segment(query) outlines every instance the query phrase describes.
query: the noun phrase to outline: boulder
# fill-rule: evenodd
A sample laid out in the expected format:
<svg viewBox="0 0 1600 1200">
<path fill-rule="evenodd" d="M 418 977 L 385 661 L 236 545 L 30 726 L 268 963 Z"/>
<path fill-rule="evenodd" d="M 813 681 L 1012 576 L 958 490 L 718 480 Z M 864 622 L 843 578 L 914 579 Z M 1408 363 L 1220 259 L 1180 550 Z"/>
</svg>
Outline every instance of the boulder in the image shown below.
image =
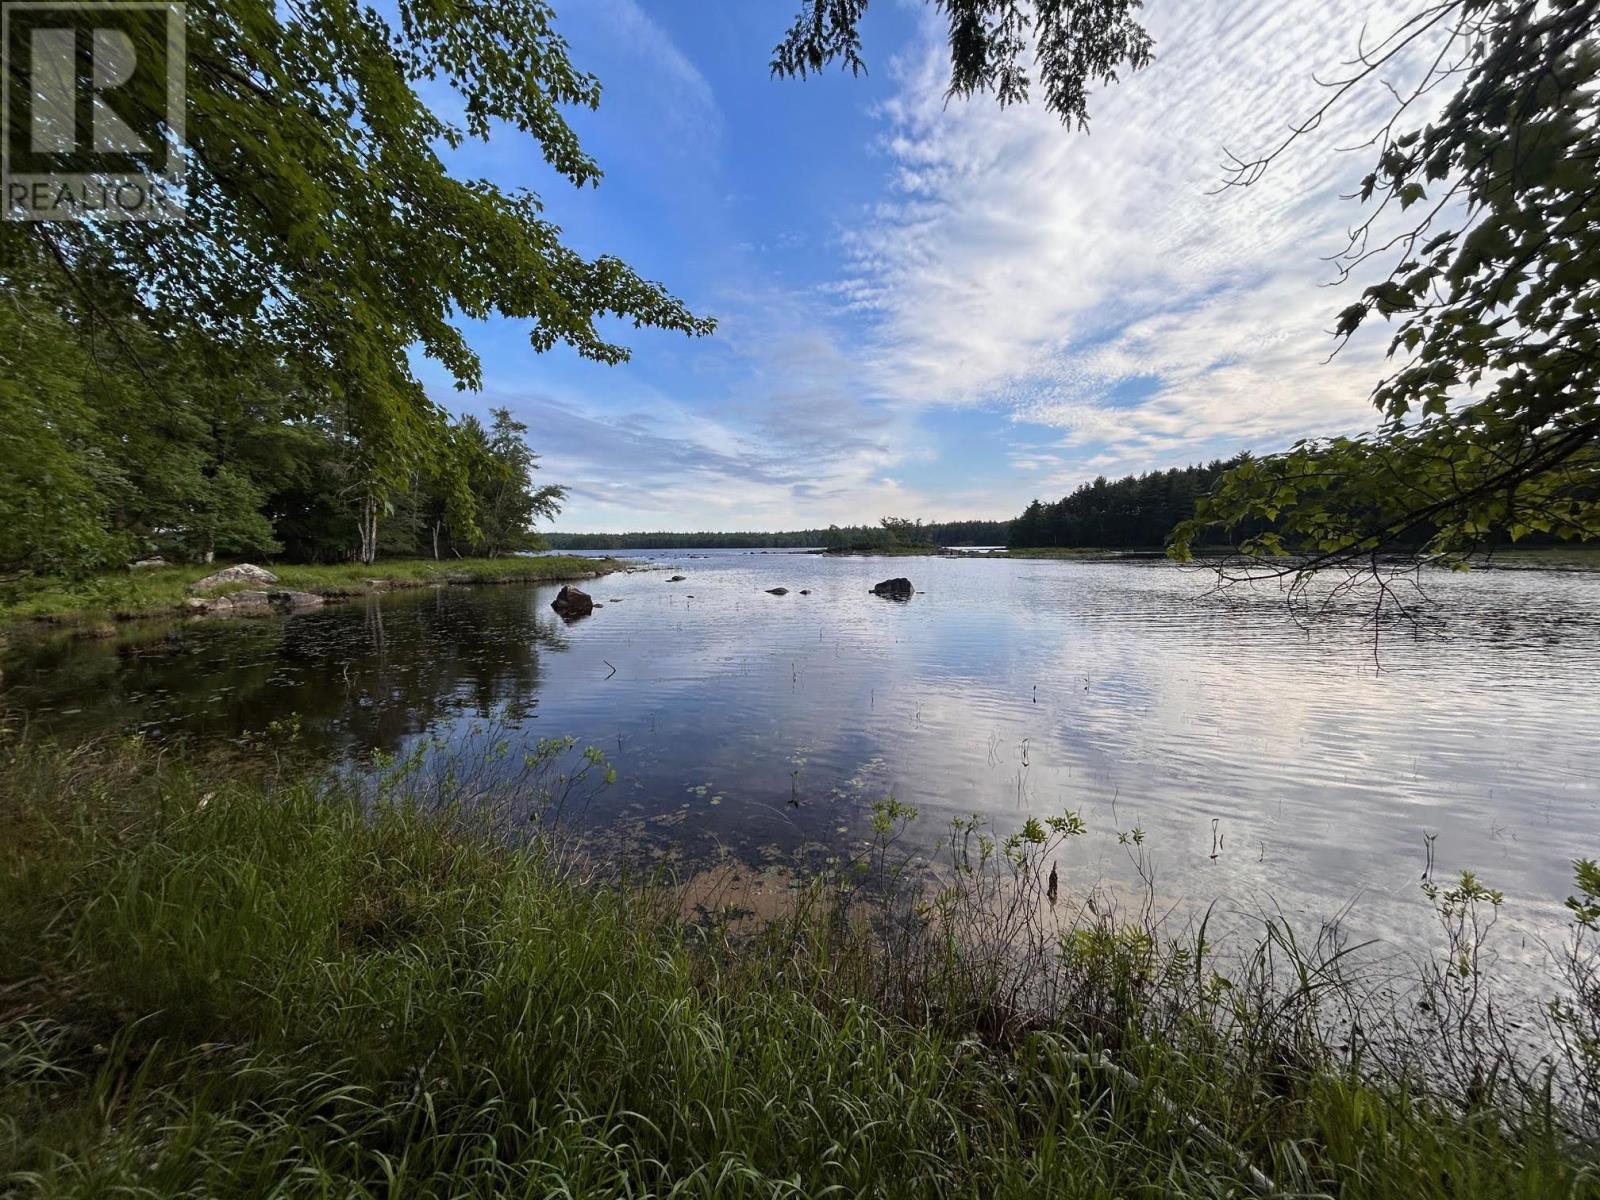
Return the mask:
<svg viewBox="0 0 1600 1200">
<path fill-rule="evenodd" d="M 267 615 L 275 611 L 296 611 L 320 606 L 325 603 L 324 596 L 304 591 L 247 589 L 218 596 L 190 596 L 185 599 L 184 606 L 190 612 L 240 616 Z"/>
<path fill-rule="evenodd" d="M 269 599 L 272 604 L 278 607 L 292 610 L 309 608 L 321 606 L 324 602 L 324 598 L 316 593 L 288 590 L 277 590 L 269 593 Z"/>
<path fill-rule="evenodd" d="M 767 589 L 768 594 L 776 596 L 782 596 L 788 594 L 788 589 L 780 586 L 775 588 Z"/>
<path fill-rule="evenodd" d="M 897 577 L 880 582 L 871 589 L 872 593 L 879 596 L 899 601 L 909 600 L 914 590 L 911 580 L 901 577 Z"/>
<path fill-rule="evenodd" d="M 574 587 L 563 586 L 552 603 L 552 607 L 561 617 L 569 619 L 590 615 L 594 607 L 594 602 L 588 594 Z"/>
<path fill-rule="evenodd" d="M 231 583 L 272 584 L 278 581 L 274 574 L 260 567 L 246 563 L 226 568 L 189 585 L 190 591 L 210 591 Z"/>
<path fill-rule="evenodd" d="M 672 583 L 684 581 L 687 576 L 679 575 L 675 575 L 668 578 L 667 581 Z"/>
<path fill-rule="evenodd" d="M 205 599 L 202 604 L 202 611 L 212 612 L 234 615 L 265 615 L 271 612 L 272 606 L 269 593 L 263 590 L 243 590 L 225 595 Z"/>
<path fill-rule="evenodd" d="M 156 556 L 132 562 L 129 566 L 130 571 L 137 571 L 164 567 L 168 565 L 164 558 Z"/>
</svg>

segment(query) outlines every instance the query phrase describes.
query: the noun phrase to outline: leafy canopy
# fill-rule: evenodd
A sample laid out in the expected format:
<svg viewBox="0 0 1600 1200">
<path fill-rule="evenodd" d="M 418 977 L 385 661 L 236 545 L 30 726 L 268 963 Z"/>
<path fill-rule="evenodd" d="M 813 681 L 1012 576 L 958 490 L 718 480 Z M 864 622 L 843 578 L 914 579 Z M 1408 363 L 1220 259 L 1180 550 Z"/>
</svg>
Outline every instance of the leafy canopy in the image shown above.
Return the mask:
<svg viewBox="0 0 1600 1200">
<path fill-rule="evenodd" d="M 1535 533 L 1563 539 L 1600 538 L 1600 53 L 1597 0 L 1445 0 L 1419 12 L 1361 60 L 1324 106 L 1272 153 L 1238 166 L 1231 182 L 1248 186 L 1330 107 L 1405 53 L 1423 52 L 1431 66 L 1373 140 L 1374 162 L 1358 193 L 1369 210 L 1341 264 L 1345 276 L 1370 263 L 1386 264 L 1386 274 L 1339 314 L 1336 333 L 1342 344 L 1375 316 L 1393 327 L 1388 352 L 1396 367 L 1371 394 L 1382 422 L 1363 436 L 1301 442 L 1285 453 L 1247 463 L 1224 477 L 1216 491 L 1175 533 L 1171 550 L 1182 558 L 1208 527 L 1272 526 L 1243 539 L 1241 549 L 1256 555 L 1289 555 L 1274 570 L 1299 572 L 1367 560 L 1398 546 L 1461 562 L 1502 533 L 1515 540 Z M 1425 95 L 1447 84 L 1456 88 L 1435 119 L 1405 128 L 1410 111 Z M 1380 221 L 1395 218 L 1402 231 L 1379 239 Z"/>
<path fill-rule="evenodd" d="M 1089 83 L 1113 84 L 1120 69 L 1138 70 L 1152 59 L 1152 40 L 1135 18 L 1142 0 L 934 0 L 938 9 L 948 20 L 951 67 L 950 97 L 963 97 L 992 92 L 1002 106 L 1028 101 L 1034 82 L 1027 63 L 1030 48 L 1047 108 L 1065 122 L 1087 128 Z M 775 75 L 803 78 L 836 61 L 854 74 L 866 70 L 859 28 L 869 0 L 804 0 L 792 26 L 773 52 L 771 68 Z"/>
<path fill-rule="evenodd" d="M 1600 114 L 1596 110 L 1600 0 L 1436 0 L 1422 5 L 1376 45 L 1366 45 L 1324 105 L 1261 158 L 1236 161 L 1228 183 L 1248 187 L 1335 106 L 1366 87 L 1389 86 L 1398 103 L 1371 141 L 1372 165 L 1357 194 L 1369 210 L 1339 264 L 1345 278 L 1376 264 L 1386 273 L 1337 316 L 1336 335 L 1342 345 L 1374 314 L 1390 324 L 1393 369 L 1372 392 L 1381 422 L 1365 436 L 1301 442 L 1284 454 L 1248 460 L 1226 475 L 1172 535 L 1171 550 L 1182 559 L 1197 545 L 1229 534 L 1252 556 L 1286 556 L 1265 569 L 1292 573 L 1359 561 L 1399 547 L 1462 560 L 1496 537 L 1600 538 L 1600 345 Z M 1049 110 L 1082 127 L 1087 121 L 1087 84 L 1149 63 L 1151 39 L 1137 22 L 1137 0 L 934 0 L 949 24 L 952 97 L 992 92 L 1003 105 L 1027 100 L 1034 82 L 1025 61 L 1031 49 Z M 859 29 L 868 0 L 807 0 L 771 59 L 774 74 L 803 77 L 837 61 L 854 72 L 865 68 Z M 1394 90 L 1386 77 L 1411 59 L 1428 65 L 1406 91 Z M 1431 121 L 1415 115 L 1440 94 L 1449 96 Z"/>
<path fill-rule="evenodd" d="M 374 447 L 373 469 L 388 487 L 439 443 L 441 422 L 412 372 L 407 356 L 416 347 L 443 364 L 463 389 L 481 384 L 480 363 L 461 332 L 461 322 L 497 315 L 525 323 L 536 350 L 565 343 L 587 358 L 615 364 L 629 353 L 599 327 L 604 316 L 700 336 L 713 325 L 614 256 L 587 258 L 565 244 L 534 193 L 450 175 L 440 153 L 502 127 L 531 136 L 552 171 L 579 187 L 601 178 L 561 110 L 599 104 L 599 83 L 573 66 L 545 0 L 397 0 L 397 24 L 351 0 L 219 0 L 187 6 L 189 209 L 185 223 L 0 224 L 0 268 L 8 276 L 44 261 L 73 279 L 85 310 L 93 313 L 108 290 L 139 300 L 165 329 L 197 329 L 218 340 L 256 339 L 278 347 L 335 392 Z M 162 127 L 165 104 L 158 79 L 142 94 L 134 81 L 121 91 L 143 127 Z M 442 117 L 418 92 L 449 87 L 459 115 Z"/>
</svg>

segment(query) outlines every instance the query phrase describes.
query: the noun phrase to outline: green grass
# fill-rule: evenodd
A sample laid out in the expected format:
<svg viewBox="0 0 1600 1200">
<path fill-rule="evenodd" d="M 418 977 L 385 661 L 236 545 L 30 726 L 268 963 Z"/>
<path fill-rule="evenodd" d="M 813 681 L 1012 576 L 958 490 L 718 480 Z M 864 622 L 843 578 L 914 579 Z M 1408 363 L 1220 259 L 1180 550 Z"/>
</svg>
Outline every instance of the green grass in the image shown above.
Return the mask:
<svg viewBox="0 0 1600 1200">
<path fill-rule="evenodd" d="M 228 564 L 178 564 L 138 571 L 107 572 L 81 579 L 27 578 L 0 585 L 0 623 L 29 619 L 68 622 L 98 622 L 164 614 L 178 609 L 189 594 L 188 586 Z M 280 578 L 277 587 L 319 593 L 330 597 L 353 595 L 373 590 L 372 580 L 381 580 L 387 586 L 426 586 L 439 583 L 474 584 L 581 580 L 618 569 L 617 560 L 564 556 L 440 560 L 381 560 L 375 564 L 291 565 L 264 564 Z"/>
<path fill-rule="evenodd" d="M 845 884 L 813 887 L 792 915 L 749 934 L 717 921 L 688 926 L 659 885 L 582 886 L 545 839 L 515 846 L 456 806 L 415 803 L 404 775 L 378 796 L 293 770 L 224 775 L 133 747 L 69 750 L 7 745 L 0 768 L 0 1194 L 11 1196 L 707 1196 L 1234 1197 L 1265 1193 L 1347 1198 L 1600 1196 L 1593 1158 L 1547 1101 L 1460 1100 L 1411 1080 L 1398 1087 L 1361 1071 L 1331 1045 L 1282 1037 L 1297 992 L 1266 991 L 1258 1011 L 1246 976 L 1231 993 L 1194 962 L 1175 960 L 1196 984 L 1154 978 L 1149 946 L 1132 933 L 1086 926 L 1055 947 L 1052 1004 L 1022 1005 L 1021 977 L 990 954 L 993 942 L 911 935 L 913 908 L 862 907 Z M 1004 854 L 1025 866 L 1059 847 L 1026 831 Z M 946 915 L 992 901 L 978 872 L 960 900 L 933 901 Z M 1201 992 L 1256 1020 L 1218 1023 Z M 893 828 L 902 809 L 882 808 L 879 832 Z"/>
</svg>

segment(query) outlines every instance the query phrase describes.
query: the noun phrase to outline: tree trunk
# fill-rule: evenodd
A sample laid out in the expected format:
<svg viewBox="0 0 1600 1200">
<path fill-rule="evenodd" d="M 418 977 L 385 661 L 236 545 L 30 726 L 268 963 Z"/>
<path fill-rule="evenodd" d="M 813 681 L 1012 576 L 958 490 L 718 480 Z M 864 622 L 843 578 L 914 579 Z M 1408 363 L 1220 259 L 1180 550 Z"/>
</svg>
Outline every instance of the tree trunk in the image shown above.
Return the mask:
<svg viewBox="0 0 1600 1200">
<path fill-rule="evenodd" d="M 376 556 L 378 508 L 377 500 L 369 493 L 364 497 L 361 515 L 358 523 L 361 543 L 360 552 L 360 561 L 365 565 L 373 564 Z"/>
<path fill-rule="evenodd" d="M 433 525 L 432 534 L 433 557 L 436 561 L 440 558 L 439 541 L 441 526 L 441 522 L 435 521 Z"/>
</svg>

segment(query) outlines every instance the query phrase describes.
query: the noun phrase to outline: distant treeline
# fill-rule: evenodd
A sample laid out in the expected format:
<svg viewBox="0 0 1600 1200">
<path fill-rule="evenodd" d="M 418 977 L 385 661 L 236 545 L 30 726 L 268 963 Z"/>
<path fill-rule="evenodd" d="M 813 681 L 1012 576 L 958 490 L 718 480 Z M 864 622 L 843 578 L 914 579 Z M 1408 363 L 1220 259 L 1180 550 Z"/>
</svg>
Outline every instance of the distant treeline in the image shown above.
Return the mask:
<svg viewBox="0 0 1600 1200">
<path fill-rule="evenodd" d="M 1235 459 L 1141 474 L 1112 481 L 1102 476 L 1082 485 L 1053 505 L 1034 500 L 1020 517 L 1010 523 L 1009 547 L 1015 548 L 1056 547 L 1133 548 L 1162 546 L 1175 526 L 1193 515 L 1197 498 L 1209 492 L 1223 472 L 1243 460 Z M 1228 540 L 1219 532 L 1215 536 L 1219 543 Z"/>
<path fill-rule="evenodd" d="M 877 544 L 884 540 L 884 526 L 834 526 L 825 528 L 771 532 L 703 532 L 549 533 L 544 537 L 551 549 L 566 550 L 757 548 L 838 548 Z M 1009 521 L 969 520 L 914 525 L 919 537 L 899 539 L 903 542 L 922 541 L 941 546 L 997 546 L 1007 544 Z"/>
<path fill-rule="evenodd" d="M 1082 485 L 1052 505 L 1034 499 L 1022 515 L 1010 523 L 1009 547 L 1015 549 L 1052 547 L 1133 549 L 1162 547 L 1176 526 L 1193 515 L 1197 499 L 1209 493 L 1223 473 L 1245 461 L 1243 454 L 1232 459 L 1109 480 L 1103 476 Z M 1275 526 L 1258 517 L 1231 529 L 1210 528 L 1192 544 L 1198 546 L 1232 546 Z M 1419 547 L 1437 531 L 1431 524 L 1420 523 L 1390 540 L 1391 548 Z M 1523 531 L 1515 544 L 1525 547 L 1557 545 L 1595 545 L 1592 541 L 1565 542 L 1549 532 Z M 1485 535 L 1483 548 L 1510 546 L 1511 538 L 1497 530 Z"/>
</svg>

